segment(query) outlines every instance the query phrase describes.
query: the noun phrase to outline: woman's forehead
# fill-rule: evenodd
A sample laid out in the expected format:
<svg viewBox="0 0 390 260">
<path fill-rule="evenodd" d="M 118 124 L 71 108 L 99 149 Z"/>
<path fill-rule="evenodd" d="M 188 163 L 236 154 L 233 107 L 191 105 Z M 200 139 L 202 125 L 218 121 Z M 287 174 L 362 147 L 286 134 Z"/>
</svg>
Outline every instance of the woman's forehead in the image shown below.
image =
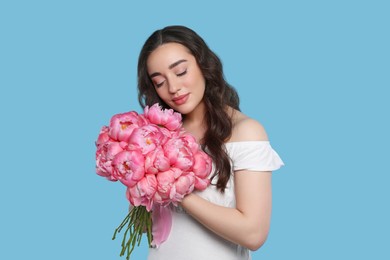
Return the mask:
<svg viewBox="0 0 390 260">
<path fill-rule="evenodd" d="M 184 45 L 177 43 L 166 43 L 161 45 L 152 52 L 149 56 L 147 61 L 147 65 L 148 69 L 152 70 L 160 68 L 169 68 L 173 64 L 180 60 L 186 60 L 188 61 L 194 59 L 193 55 L 190 52 Z"/>
</svg>

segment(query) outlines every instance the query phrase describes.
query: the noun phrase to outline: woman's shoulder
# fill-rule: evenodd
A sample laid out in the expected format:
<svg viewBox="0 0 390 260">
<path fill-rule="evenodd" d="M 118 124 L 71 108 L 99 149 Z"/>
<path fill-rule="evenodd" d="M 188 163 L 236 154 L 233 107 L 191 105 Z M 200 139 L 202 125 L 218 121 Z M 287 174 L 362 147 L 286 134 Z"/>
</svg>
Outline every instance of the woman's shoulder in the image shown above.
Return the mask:
<svg viewBox="0 0 390 260">
<path fill-rule="evenodd" d="M 238 110 L 234 110 L 232 114 L 232 124 L 233 122 L 232 134 L 228 142 L 233 142 L 254 141 L 268 141 L 268 137 L 266 132 L 262 124 L 256 120 L 247 116 Z"/>
</svg>

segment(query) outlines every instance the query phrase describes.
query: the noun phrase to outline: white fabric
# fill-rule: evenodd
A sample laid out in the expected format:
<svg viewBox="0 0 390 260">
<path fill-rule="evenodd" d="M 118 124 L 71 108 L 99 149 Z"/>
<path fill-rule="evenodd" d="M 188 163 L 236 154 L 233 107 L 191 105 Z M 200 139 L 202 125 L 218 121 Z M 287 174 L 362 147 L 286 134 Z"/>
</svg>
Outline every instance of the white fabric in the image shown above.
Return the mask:
<svg viewBox="0 0 390 260">
<path fill-rule="evenodd" d="M 226 240 L 218 236 L 200 224 L 189 215 L 180 207 L 172 207 L 172 216 L 173 216 L 171 233 L 166 241 L 157 248 L 150 248 L 148 260 L 211 260 L 247 260 L 251 259 L 249 250 Z M 232 167 L 234 171 L 240 170 L 263 171 L 273 171 L 278 169 L 284 164 L 277 153 L 273 149 L 268 141 L 247 141 L 245 142 L 231 142 L 225 144 L 226 150 L 232 161 Z M 224 195 L 216 189 L 215 185 L 211 185 L 205 191 L 195 191 L 195 193 L 209 201 L 219 205 L 232 208 L 235 207 L 234 182 L 234 178 L 230 178 L 227 184 Z M 217 180 L 214 177 L 213 182 L 215 184 Z"/>
</svg>

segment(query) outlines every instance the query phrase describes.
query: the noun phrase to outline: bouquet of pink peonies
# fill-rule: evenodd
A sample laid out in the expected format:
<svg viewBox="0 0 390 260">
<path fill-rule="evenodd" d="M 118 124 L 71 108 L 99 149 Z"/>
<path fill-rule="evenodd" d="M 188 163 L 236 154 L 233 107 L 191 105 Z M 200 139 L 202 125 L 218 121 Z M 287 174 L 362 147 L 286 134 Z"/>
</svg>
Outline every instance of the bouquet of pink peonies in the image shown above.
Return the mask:
<svg viewBox="0 0 390 260">
<path fill-rule="evenodd" d="M 121 257 L 127 252 L 127 260 L 137 243 L 138 246 L 145 231 L 147 235 L 149 246 L 158 246 L 165 241 L 169 234 L 171 226 L 171 215 L 168 207 L 172 204 L 176 206 L 184 197 L 195 189 L 203 190 L 210 184 L 209 177 L 213 163 L 210 158 L 200 147 L 193 136 L 183 131 L 181 114 L 175 112 L 171 109 L 162 109 L 157 103 L 150 107 L 145 107 L 143 115 L 133 111 L 115 115 L 111 118 L 109 126 L 103 126 L 96 142 L 96 170 L 97 174 L 106 178 L 111 181 L 119 181 L 127 187 L 126 192 L 127 197 L 133 207 L 123 221 L 115 231 L 113 239 L 115 239 L 116 234 L 126 227 L 122 243 Z M 152 219 L 159 219 L 153 222 Z"/>
</svg>

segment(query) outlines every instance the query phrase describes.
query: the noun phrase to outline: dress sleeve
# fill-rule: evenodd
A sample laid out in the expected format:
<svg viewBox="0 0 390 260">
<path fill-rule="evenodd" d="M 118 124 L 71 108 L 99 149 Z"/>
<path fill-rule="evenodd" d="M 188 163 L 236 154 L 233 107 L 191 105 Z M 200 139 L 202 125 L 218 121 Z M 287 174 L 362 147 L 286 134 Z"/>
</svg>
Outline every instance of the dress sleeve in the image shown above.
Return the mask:
<svg viewBox="0 0 390 260">
<path fill-rule="evenodd" d="M 263 171 L 273 171 L 278 169 L 284 165 L 283 161 L 281 159 L 277 153 L 272 148 L 269 141 L 247 141 L 245 142 L 239 142 L 227 143 L 226 146 L 227 151 L 231 158 L 234 171 L 240 170 Z"/>
</svg>

